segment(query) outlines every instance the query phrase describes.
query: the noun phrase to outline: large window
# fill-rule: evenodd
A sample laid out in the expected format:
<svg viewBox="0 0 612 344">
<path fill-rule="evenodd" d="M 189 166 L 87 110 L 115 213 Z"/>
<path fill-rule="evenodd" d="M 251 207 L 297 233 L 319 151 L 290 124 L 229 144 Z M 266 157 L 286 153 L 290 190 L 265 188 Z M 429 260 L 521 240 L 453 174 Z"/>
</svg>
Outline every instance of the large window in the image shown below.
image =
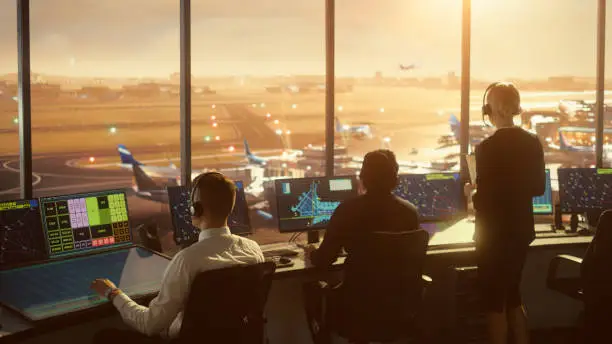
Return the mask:
<svg viewBox="0 0 612 344">
<path fill-rule="evenodd" d="M 359 158 L 369 151 L 381 148 L 391 148 L 401 162 L 402 172 L 453 170 L 458 170 L 458 127 L 453 124 L 460 116 L 461 2 L 444 0 L 426 1 L 411 0 L 375 1 L 338 0 L 336 4 L 336 134 L 337 151 L 335 158 L 335 174 L 356 173 L 360 167 Z"/>
<path fill-rule="evenodd" d="M 33 2 L 31 6 L 32 126 L 34 197 L 68 194 L 121 188 L 128 190 L 128 204 L 133 228 L 142 223 L 156 223 L 161 227 L 160 235 L 166 239 L 171 228 L 167 202 L 157 191 L 163 190 L 163 185 L 180 174 L 169 167 L 171 162 L 178 163 L 179 150 L 179 102 L 172 74 L 179 70 L 179 9 L 177 3 L 162 1 L 142 1 L 126 3 L 118 0 L 97 2 L 60 0 L 51 2 Z M 134 161 L 142 163 L 143 175 L 136 178 L 131 166 Z M 159 173 L 149 167 L 157 164 L 163 167 Z"/>
<path fill-rule="evenodd" d="M 314 163 L 298 155 L 297 150 L 313 150 L 324 143 L 325 66 L 324 59 L 324 2 L 306 0 L 253 2 L 233 0 L 220 2 L 194 2 L 192 6 L 192 61 L 193 85 L 203 91 L 193 97 L 193 126 L 192 130 L 193 168 L 195 173 L 203 169 L 219 169 L 231 178 L 244 181 L 250 216 L 254 232 L 252 237 L 260 243 L 287 241 L 289 236 L 278 233 L 277 214 L 273 185 L 277 177 L 302 177 L 306 173 L 322 171 L 321 160 Z"/>
<path fill-rule="evenodd" d="M 19 152 L 18 127 L 18 112 L 16 99 L 17 89 L 17 44 L 16 1 L 3 1 L 0 5 L 0 163 L 0 200 L 14 199 L 19 197 L 19 177 L 18 170 Z"/>
<path fill-rule="evenodd" d="M 502 80 L 513 81 L 521 92 L 523 115 L 516 119 L 526 128 L 538 134 L 545 149 L 547 163 L 553 166 L 589 166 L 595 163 L 594 144 L 594 116 L 596 57 L 596 1 L 582 1 L 564 0 L 556 1 L 552 10 L 549 1 L 541 0 L 489 1 L 473 0 L 472 19 L 472 75 L 471 114 L 472 121 L 481 121 L 480 109 L 484 90 L 489 83 Z M 470 125 L 472 142 L 480 131 L 478 122 Z"/>
</svg>

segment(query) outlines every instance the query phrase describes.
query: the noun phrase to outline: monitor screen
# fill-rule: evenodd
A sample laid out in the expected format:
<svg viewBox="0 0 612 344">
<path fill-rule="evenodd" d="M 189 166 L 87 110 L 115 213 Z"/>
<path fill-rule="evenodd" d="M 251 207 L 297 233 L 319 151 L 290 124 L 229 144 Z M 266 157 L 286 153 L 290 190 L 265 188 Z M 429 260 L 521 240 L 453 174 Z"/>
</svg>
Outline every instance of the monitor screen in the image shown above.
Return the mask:
<svg viewBox="0 0 612 344">
<path fill-rule="evenodd" d="M 317 178 L 283 179 L 275 181 L 275 188 L 279 227 L 280 232 L 292 232 L 316 229 L 324 229 L 328 223 L 333 213 L 341 202 L 358 195 L 358 189 L 355 177 L 319 177 Z"/>
<path fill-rule="evenodd" d="M 549 215 L 553 213 L 552 192 L 551 185 L 551 181 L 550 170 L 546 168 L 546 182 L 545 191 L 543 195 L 539 196 L 533 198 L 533 211 L 534 215 Z"/>
<path fill-rule="evenodd" d="M 431 173 L 429 174 L 403 174 L 399 176 L 398 185 L 394 192 L 399 197 L 410 202 L 416 207 L 419 214 L 419 218 L 423 221 L 440 221 L 450 219 L 465 211 L 465 203 L 462 184 L 458 173 Z"/>
<path fill-rule="evenodd" d="M 559 194 L 561 210 L 564 213 L 579 213 L 593 210 L 612 209 L 612 169 L 578 168 L 558 168 Z"/>
<path fill-rule="evenodd" d="M 45 197 L 40 199 L 43 223 L 50 257 L 54 257 L 84 253 L 93 250 L 105 249 L 132 243 L 126 196 L 124 190 L 111 190 L 90 193 Z"/>
<path fill-rule="evenodd" d="M 190 191 L 184 186 L 172 186 L 168 188 L 168 198 L 173 224 L 175 231 L 174 235 L 176 243 L 180 245 L 188 245 L 198 240 L 199 230 L 191 224 L 190 203 Z M 236 199 L 234 208 L 228 219 L 228 225 L 232 233 L 238 235 L 251 234 L 251 228 L 247 202 L 242 181 L 235 181 L 236 188 Z"/>
<path fill-rule="evenodd" d="M 21 264 L 39 260 L 44 260 L 47 256 L 47 249 L 41 221 L 40 210 L 38 200 L 17 200 L 15 201 L 4 201 L 0 202 L 0 268 L 8 266 Z"/>
<path fill-rule="evenodd" d="M 91 282 L 97 278 L 108 278 L 130 297 L 147 296 L 159 291 L 164 272 L 169 263 L 168 259 L 140 247 L 132 247 L 69 259 L 56 261 L 8 270 L 0 271 L 0 303 L 20 313 L 27 318 L 34 321 L 48 318 L 94 307 L 100 304 L 108 302 L 105 298 L 97 296 L 90 288 Z"/>
</svg>

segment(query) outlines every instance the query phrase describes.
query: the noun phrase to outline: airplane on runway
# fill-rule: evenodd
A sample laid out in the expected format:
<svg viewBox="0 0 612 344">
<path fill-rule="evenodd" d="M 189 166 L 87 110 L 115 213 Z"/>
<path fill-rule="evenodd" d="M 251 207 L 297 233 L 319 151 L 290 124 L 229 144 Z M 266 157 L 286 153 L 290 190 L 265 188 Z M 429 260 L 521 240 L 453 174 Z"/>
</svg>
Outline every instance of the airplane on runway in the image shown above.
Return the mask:
<svg viewBox="0 0 612 344">
<path fill-rule="evenodd" d="M 362 140 L 367 138 L 369 139 L 373 138 L 373 133 L 370 125 L 365 123 L 361 124 L 352 125 L 346 124 L 342 124 L 339 118 L 336 115 L 335 119 L 336 125 L 335 127 L 336 133 L 349 135 L 354 138 Z"/>
<path fill-rule="evenodd" d="M 407 65 L 401 64 L 399 64 L 399 66 L 400 70 L 405 71 L 412 70 L 416 69 L 416 65 L 414 64 Z"/>
<path fill-rule="evenodd" d="M 297 151 L 288 152 L 284 152 L 279 156 L 266 156 L 264 157 L 253 154 L 246 139 L 244 139 L 244 147 L 246 159 L 249 165 L 262 166 L 266 166 L 269 162 L 274 161 L 279 161 L 296 162 L 297 157 L 300 153 Z"/>
<path fill-rule="evenodd" d="M 474 121 L 469 123 L 469 129 L 470 145 L 474 146 L 478 144 L 483 140 L 493 134 L 495 130 L 495 128 L 491 126 L 487 126 L 481 121 Z M 452 113 L 449 120 L 449 125 L 452 133 L 442 136 L 438 139 L 438 143 L 444 146 L 458 145 L 460 138 L 460 133 L 461 129 L 460 122 L 457 117 Z"/>
<path fill-rule="evenodd" d="M 581 166 L 595 165 L 595 128 L 573 127 L 562 127 L 558 129 L 558 142 L 549 142 L 548 147 L 562 154 L 562 156 L 551 156 L 550 159 Z M 603 158 L 606 165 L 612 162 L 612 129 L 605 129 L 604 132 Z"/>
</svg>

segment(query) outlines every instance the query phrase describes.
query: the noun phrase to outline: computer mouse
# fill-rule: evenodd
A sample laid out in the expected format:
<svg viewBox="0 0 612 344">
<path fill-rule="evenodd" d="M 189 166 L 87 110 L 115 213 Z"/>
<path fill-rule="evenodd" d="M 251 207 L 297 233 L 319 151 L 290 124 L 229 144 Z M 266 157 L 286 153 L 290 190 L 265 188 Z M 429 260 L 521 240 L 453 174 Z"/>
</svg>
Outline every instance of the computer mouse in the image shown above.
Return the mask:
<svg viewBox="0 0 612 344">
<path fill-rule="evenodd" d="M 279 257 L 279 260 L 278 260 L 280 264 L 288 264 L 292 263 L 292 259 L 287 257 Z"/>
</svg>

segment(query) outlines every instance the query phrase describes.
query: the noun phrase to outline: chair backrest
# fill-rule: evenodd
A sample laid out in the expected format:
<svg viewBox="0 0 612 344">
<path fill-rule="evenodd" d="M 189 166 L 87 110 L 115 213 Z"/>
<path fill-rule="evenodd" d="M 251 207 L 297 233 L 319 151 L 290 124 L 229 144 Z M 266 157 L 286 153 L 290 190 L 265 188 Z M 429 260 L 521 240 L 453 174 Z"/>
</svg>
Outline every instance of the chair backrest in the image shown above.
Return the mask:
<svg viewBox="0 0 612 344">
<path fill-rule="evenodd" d="M 237 344 L 258 344 L 263 343 L 264 318 L 263 314 L 276 264 L 269 262 L 251 265 L 241 265 L 203 272 L 196 276 L 192 283 L 185 311 L 180 333 L 180 342 L 201 342 Z"/>
<path fill-rule="evenodd" d="M 357 237 L 350 250 L 343 286 L 343 312 L 350 328 L 362 330 L 363 337 L 373 338 L 379 335 L 391 335 L 395 332 L 405 330 L 408 321 L 420 310 L 423 293 L 422 273 L 429 239 L 429 235 L 424 229 L 400 232 L 379 232 L 367 233 Z"/>
<path fill-rule="evenodd" d="M 612 261 L 612 210 L 606 210 L 600 216 L 595 235 L 586 252 L 581 267 L 581 275 L 583 282 L 585 300 L 588 299 L 601 300 L 601 296 L 606 296 L 609 300 L 612 296 L 612 275 L 610 268 Z"/>
</svg>

